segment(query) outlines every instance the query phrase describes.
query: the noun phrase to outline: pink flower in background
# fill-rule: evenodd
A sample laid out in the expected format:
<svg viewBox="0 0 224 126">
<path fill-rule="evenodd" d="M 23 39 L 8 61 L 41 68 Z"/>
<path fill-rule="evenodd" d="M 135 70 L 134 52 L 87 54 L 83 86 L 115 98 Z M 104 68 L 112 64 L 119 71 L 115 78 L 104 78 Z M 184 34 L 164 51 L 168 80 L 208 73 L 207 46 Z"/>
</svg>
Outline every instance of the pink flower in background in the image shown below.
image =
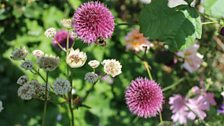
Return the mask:
<svg viewBox="0 0 224 126">
<path fill-rule="evenodd" d="M 185 98 L 180 95 L 174 95 L 174 96 L 169 98 L 169 104 L 171 105 L 170 109 L 172 110 L 173 114 L 171 117 L 174 122 L 178 122 L 179 124 L 183 124 L 187 123 L 187 117 L 188 111 L 186 110 L 188 110 L 186 106 L 185 107 L 186 102 Z"/>
<path fill-rule="evenodd" d="M 104 39 L 109 38 L 111 37 L 114 30 L 114 18 L 112 14 L 109 10 L 109 9 L 104 6 L 105 5 L 99 2 L 89 2 L 81 5 L 76 11 L 73 18 L 73 26 L 76 32 L 78 37 L 86 43 L 90 44 L 95 42 L 100 38 Z"/>
<path fill-rule="evenodd" d="M 74 41 L 74 38 L 72 37 L 71 36 L 68 32 L 69 31 L 60 30 L 62 31 L 58 31 L 55 35 L 53 39 L 53 44 L 58 47 L 58 43 L 57 45 L 58 42 L 63 48 L 66 48 L 67 44 L 67 37 L 70 37 L 68 38 L 69 42 L 69 49 L 71 47 Z"/>
<path fill-rule="evenodd" d="M 184 58 L 184 64 L 182 65 L 188 72 L 192 73 L 194 72 L 199 68 L 203 61 L 203 56 L 199 53 L 196 51 L 199 49 L 199 45 L 198 44 L 194 44 L 193 46 L 183 51 L 177 52 L 177 55 L 183 58 Z"/>
<path fill-rule="evenodd" d="M 127 89 L 125 95 L 126 102 L 128 106 L 130 111 L 140 117 L 148 118 L 149 117 L 153 117 L 155 116 L 160 112 L 162 108 L 163 98 L 163 94 L 160 86 L 155 81 L 146 79 L 139 77 L 131 82 L 130 86 Z"/>
</svg>

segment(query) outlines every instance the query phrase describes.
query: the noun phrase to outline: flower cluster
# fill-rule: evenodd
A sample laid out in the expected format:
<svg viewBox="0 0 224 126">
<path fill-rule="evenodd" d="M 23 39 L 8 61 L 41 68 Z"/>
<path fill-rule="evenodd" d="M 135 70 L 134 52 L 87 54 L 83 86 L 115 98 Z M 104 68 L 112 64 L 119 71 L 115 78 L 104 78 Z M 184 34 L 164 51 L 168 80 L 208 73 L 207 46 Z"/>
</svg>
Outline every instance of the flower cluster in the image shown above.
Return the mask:
<svg viewBox="0 0 224 126">
<path fill-rule="evenodd" d="M 204 111 L 208 111 L 211 105 L 216 105 L 216 103 L 214 99 L 214 94 L 207 92 L 203 89 L 201 89 L 198 87 L 193 87 L 192 90 L 195 96 L 192 98 L 190 98 L 184 97 L 178 94 L 173 96 L 174 97 L 170 97 L 169 101 L 170 107 L 173 113 L 172 117 L 171 117 L 173 121 L 178 123 L 181 124 L 186 124 L 188 120 L 194 120 L 198 117 L 201 121 L 202 120 L 206 117 L 206 112 Z"/>
<path fill-rule="evenodd" d="M 163 94 L 161 89 L 159 85 L 155 81 L 146 79 L 139 77 L 131 82 L 130 86 L 127 89 L 125 95 L 126 102 L 128 106 L 130 111 L 135 114 L 141 117 L 147 118 L 150 117 L 154 117 L 160 112 L 161 112 L 163 100 Z"/>
<path fill-rule="evenodd" d="M 37 63 L 39 66 L 41 68 L 47 71 L 51 71 L 55 70 L 58 66 L 60 61 L 59 57 L 57 57 L 50 55 L 45 55 L 43 56 L 38 59 Z"/>
<path fill-rule="evenodd" d="M 24 60 L 26 57 L 28 53 L 27 49 L 24 47 L 20 48 L 17 48 L 12 52 L 11 57 L 13 60 Z"/>
<path fill-rule="evenodd" d="M 82 67 L 85 63 L 87 59 L 87 57 L 86 53 L 82 52 L 78 49 L 74 50 L 75 49 L 71 48 L 70 52 L 67 57 L 66 60 L 67 64 L 72 68 L 77 68 Z"/>
<path fill-rule="evenodd" d="M 114 59 L 107 59 L 103 61 L 102 64 L 104 67 L 104 72 L 107 74 L 112 76 L 113 77 L 114 77 L 122 73 L 121 69 L 122 67 L 122 66 L 119 61 L 118 61 Z"/>
<path fill-rule="evenodd" d="M 203 61 L 203 56 L 199 53 L 196 51 L 199 49 L 199 45 L 198 44 L 194 44 L 193 46 L 183 51 L 177 52 L 177 55 L 180 57 L 184 58 L 184 62 L 183 67 L 188 71 L 191 73 L 196 71 L 199 68 Z"/>
<path fill-rule="evenodd" d="M 61 78 L 57 78 L 55 82 L 54 83 L 53 89 L 55 94 L 60 95 L 66 95 L 71 89 L 71 85 L 69 81 Z"/>
<path fill-rule="evenodd" d="M 96 73 L 92 72 L 87 72 L 89 73 L 86 73 L 84 80 L 85 80 L 90 83 L 95 83 L 98 79 L 98 75 Z"/>
</svg>

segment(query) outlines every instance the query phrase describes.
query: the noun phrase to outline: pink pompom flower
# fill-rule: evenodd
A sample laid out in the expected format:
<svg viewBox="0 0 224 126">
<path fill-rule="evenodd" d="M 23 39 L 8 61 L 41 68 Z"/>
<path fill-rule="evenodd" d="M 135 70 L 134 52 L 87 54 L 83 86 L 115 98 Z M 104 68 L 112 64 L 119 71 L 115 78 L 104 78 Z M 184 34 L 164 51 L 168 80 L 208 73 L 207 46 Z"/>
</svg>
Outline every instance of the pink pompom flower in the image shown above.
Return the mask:
<svg viewBox="0 0 224 126">
<path fill-rule="evenodd" d="M 112 14 L 107 7 L 103 6 L 105 5 L 99 2 L 88 2 L 83 4 L 76 10 L 76 11 L 73 17 L 72 23 L 76 33 L 78 37 L 86 43 L 90 44 L 95 42 L 99 39 L 106 39 L 111 37 L 114 30 L 114 18 Z"/>
<path fill-rule="evenodd" d="M 61 30 L 57 32 L 56 33 L 53 39 L 53 45 L 57 47 L 58 47 L 58 43 L 59 44 L 64 48 L 68 47 L 67 46 L 67 37 L 70 37 L 68 38 L 69 44 L 69 49 L 71 47 L 74 41 L 74 37 L 71 36 L 68 31 L 62 30 Z"/>
<path fill-rule="evenodd" d="M 127 89 L 125 95 L 126 102 L 128 106 L 130 111 L 140 117 L 148 118 L 149 117 L 154 117 L 162 110 L 163 98 L 163 94 L 160 86 L 155 81 L 146 79 L 146 78 L 139 77 L 131 82 L 130 86 Z"/>
</svg>

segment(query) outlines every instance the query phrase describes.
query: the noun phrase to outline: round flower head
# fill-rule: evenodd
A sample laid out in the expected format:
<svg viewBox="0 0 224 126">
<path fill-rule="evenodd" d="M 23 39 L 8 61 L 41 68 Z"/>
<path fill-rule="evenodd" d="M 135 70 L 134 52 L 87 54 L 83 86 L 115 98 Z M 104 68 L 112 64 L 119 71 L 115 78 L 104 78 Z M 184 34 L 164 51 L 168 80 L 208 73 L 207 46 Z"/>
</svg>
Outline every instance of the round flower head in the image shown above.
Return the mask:
<svg viewBox="0 0 224 126">
<path fill-rule="evenodd" d="M 62 19 L 61 22 L 62 26 L 66 28 L 71 28 L 72 26 L 72 20 L 70 19 Z"/>
<path fill-rule="evenodd" d="M 146 79 L 146 78 L 144 79 L 140 77 L 135 80 L 132 81 L 130 85 L 127 89 L 125 95 L 126 102 L 128 106 L 130 111 L 140 117 L 148 118 L 149 117 L 154 117 L 160 112 L 162 108 L 163 98 L 163 94 L 161 88 L 155 81 Z"/>
<path fill-rule="evenodd" d="M 32 62 L 27 60 L 28 61 L 24 61 L 21 65 L 21 67 L 25 69 L 26 70 L 32 70 L 33 68 L 33 63 Z"/>
<path fill-rule="evenodd" d="M 71 47 L 74 41 L 74 38 L 70 35 L 68 31 L 60 30 L 62 31 L 58 31 L 55 35 L 53 39 L 53 45 L 57 47 L 58 47 L 58 43 L 59 44 L 64 48 L 67 48 L 67 36 L 68 38 L 69 44 L 68 42 L 69 46 L 69 49 Z"/>
<path fill-rule="evenodd" d="M 25 75 L 22 76 L 18 78 L 20 79 L 17 80 L 17 84 L 22 85 L 28 82 L 28 77 Z"/>
<path fill-rule="evenodd" d="M 41 58 L 40 57 L 44 56 L 44 52 L 40 50 L 35 50 L 31 53 L 37 58 Z"/>
<path fill-rule="evenodd" d="M 45 69 L 47 71 L 52 71 L 56 69 L 59 64 L 59 60 L 60 61 L 58 57 L 45 55 L 45 56 L 42 57 L 38 59 L 37 64 L 38 62 L 39 67 Z"/>
<path fill-rule="evenodd" d="M 108 60 L 104 60 L 102 63 L 104 67 L 104 72 L 107 74 L 112 76 L 113 77 L 114 77 L 122 73 L 121 69 L 122 67 L 119 61 L 117 61 L 114 59 L 106 59 Z"/>
<path fill-rule="evenodd" d="M 44 33 L 47 38 L 51 38 L 55 36 L 56 32 L 56 29 L 51 27 L 52 28 L 48 28 L 45 32 L 46 33 Z"/>
<path fill-rule="evenodd" d="M 91 68 L 95 69 L 96 68 L 100 65 L 100 62 L 96 60 L 92 60 L 88 62 L 88 64 Z"/>
<path fill-rule="evenodd" d="M 28 53 L 28 52 L 25 47 L 21 48 L 17 48 L 12 52 L 11 57 L 13 60 L 21 60 L 25 59 Z"/>
<path fill-rule="evenodd" d="M 77 68 L 82 67 L 85 63 L 87 59 L 87 56 L 85 52 L 82 52 L 78 49 L 74 50 L 72 47 L 69 54 L 66 58 L 66 63 L 72 68 Z"/>
<path fill-rule="evenodd" d="M 53 89 L 55 93 L 55 94 L 59 95 L 57 94 L 62 95 L 64 95 L 68 93 L 71 89 L 71 86 L 69 81 L 68 80 L 60 79 L 62 78 L 57 78 L 54 84 Z"/>
<path fill-rule="evenodd" d="M 18 92 L 17 92 L 19 97 L 24 100 L 31 100 L 33 95 L 35 94 L 35 90 L 34 85 L 32 85 L 27 83 L 19 87 Z"/>
<path fill-rule="evenodd" d="M 90 83 L 95 83 L 98 79 L 98 75 L 95 73 L 93 72 L 89 72 L 85 74 L 85 76 L 84 80 L 85 80 Z"/>
<path fill-rule="evenodd" d="M 104 39 L 109 38 L 111 37 L 114 30 L 114 18 L 112 14 L 109 10 L 109 9 L 104 6 L 105 5 L 99 2 L 89 2 L 81 5 L 76 11 L 74 15 L 72 23 L 73 23 L 73 26 L 76 32 L 78 37 L 84 41 L 86 43 L 90 44 L 95 42 L 100 38 Z"/>
</svg>

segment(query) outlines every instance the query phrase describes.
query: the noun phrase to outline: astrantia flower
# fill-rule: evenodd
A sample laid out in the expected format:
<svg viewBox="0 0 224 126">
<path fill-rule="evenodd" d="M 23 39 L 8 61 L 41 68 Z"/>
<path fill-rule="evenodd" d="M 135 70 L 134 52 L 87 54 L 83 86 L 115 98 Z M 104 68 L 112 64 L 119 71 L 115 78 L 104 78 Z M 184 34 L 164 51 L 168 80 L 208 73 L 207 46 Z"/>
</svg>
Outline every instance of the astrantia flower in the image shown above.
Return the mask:
<svg viewBox="0 0 224 126">
<path fill-rule="evenodd" d="M 88 62 L 88 64 L 91 68 L 95 69 L 96 68 L 100 65 L 100 62 L 96 60 L 92 60 Z"/>
<path fill-rule="evenodd" d="M 193 46 L 183 51 L 177 53 L 177 55 L 183 58 L 184 58 L 185 61 L 184 62 L 183 67 L 188 71 L 191 73 L 195 71 L 199 68 L 203 61 L 203 56 L 199 53 L 197 51 L 199 47 L 199 45 L 198 44 L 194 44 Z"/>
<path fill-rule="evenodd" d="M 129 32 L 125 38 L 126 44 L 126 49 L 128 50 L 132 50 L 137 52 L 141 51 L 145 51 L 145 49 L 147 50 L 153 45 L 147 40 L 149 39 L 145 38 L 143 34 L 138 31 L 140 30 L 136 29 L 134 29 L 130 32 Z"/>
<path fill-rule="evenodd" d="M 148 118 L 149 117 L 154 117 L 160 112 L 162 108 L 163 98 L 163 94 L 161 88 L 155 81 L 141 78 L 137 78 L 137 79 L 132 81 L 130 85 L 126 91 L 125 96 L 126 102 L 128 106 L 130 111 L 140 117 Z"/>
<path fill-rule="evenodd" d="M 40 57 L 44 56 L 44 52 L 40 50 L 35 50 L 31 53 L 37 58 L 41 58 Z"/>
<path fill-rule="evenodd" d="M 0 112 L 4 109 L 3 106 L 3 104 L 1 100 L 0 102 Z"/>
<path fill-rule="evenodd" d="M 46 55 L 38 59 L 37 64 L 38 62 L 39 67 L 46 70 L 47 71 L 51 71 L 55 70 L 58 66 L 60 61 L 59 57 L 56 57 L 51 55 L 49 56 L 50 55 Z"/>
<path fill-rule="evenodd" d="M 35 90 L 34 85 L 31 85 L 27 83 L 19 87 L 18 92 L 17 92 L 19 97 L 24 100 L 31 100 L 33 95 L 35 94 Z"/>
<path fill-rule="evenodd" d="M 84 41 L 84 42 L 89 44 L 98 41 L 96 40 L 100 38 L 104 39 L 109 38 L 111 37 L 114 30 L 114 18 L 112 14 L 109 10 L 109 9 L 104 6 L 105 5 L 99 2 L 89 2 L 81 5 L 76 11 L 73 18 L 73 26 L 76 32 L 78 37 Z"/>
<path fill-rule="evenodd" d="M 33 63 L 31 61 L 25 60 L 27 61 L 22 62 L 21 67 L 25 69 L 26 70 L 32 70 L 33 68 Z"/>
<path fill-rule="evenodd" d="M 54 83 L 53 89 L 55 94 L 60 95 L 64 95 L 68 93 L 71 89 L 71 86 L 69 81 L 61 78 L 57 78 L 55 82 Z"/>
<path fill-rule="evenodd" d="M 168 7 L 172 8 L 180 5 L 187 5 L 187 2 L 184 0 L 168 0 Z"/>
<path fill-rule="evenodd" d="M 67 36 L 68 38 L 68 43 L 69 47 L 68 45 L 69 49 L 72 45 L 74 41 L 74 40 L 73 36 L 72 38 L 68 31 L 60 30 L 62 31 L 58 31 L 55 35 L 53 39 L 53 44 L 56 46 L 58 46 L 59 43 L 63 48 L 67 48 Z"/>
<path fill-rule="evenodd" d="M 93 72 L 89 72 L 85 74 L 85 76 L 84 80 L 85 80 L 90 83 L 95 83 L 98 79 L 98 75 L 95 73 Z"/>
<path fill-rule="evenodd" d="M 169 98 L 169 104 L 171 105 L 170 109 L 172 110 L 173 115 L 171 117 L 173 121 L 178 123 L 181 124 L 186 124 L 187 122 L 188 109 L 185 104 L 186 104 L 186 102 L 185 98 L 180 95 L 176 95 L 174 96 Z"/>
<path fill-rule="evenodd" d="M 61 22 L 62 26 L 66 28 L 71 28 L 72 26 L 72 20 L 70 19 L 62 19 Z"/>
<path fill-rule="evenodd" d="M 51 38 L 55 36 L 56 32 L 56 29 L 51 27 L 52 28 L 48 28 L 45 32 L 46 33 L 44 33 L 47 38 Z"/>
<path fill-rule="evenodd" d="M 106 59 L 108 60 L 104 60 L 102 63 L 102 64 L 104 67 L 104 72 L 107 74 L 112 76 L 113 77 L 114 77 L 122 73 L 121 69 L 122 67 L 122 66 L 119 61 L 118 61 L 114 59 Z"/>
<path fill-rule="evenodd" d="M 25 75 L 22 76 L 18 78 L 20 79 L 17 80 L 17 84 L 22 85 L 28 82 L 28 77 Z"/>
<path fill-rule="evenodd" d="M 21 47 L 23 48 L 17 48 L 12 52 L 10 57 L 14 60 L 21 60 L 25 59 L 28 53 L 28 52 L 25 47 Z"/>
<path fill-rule="evenodd" d="M 68 65 L 72 68 L 77 68 L 82 67 L 85 63 L 87 59 L 87 56 L 85 52 L 80 52 L 80 50 L 78 49 L 74 50 L 72 47 L 69 54 L 66 58 L 66 61 Z"/>
</svg>

